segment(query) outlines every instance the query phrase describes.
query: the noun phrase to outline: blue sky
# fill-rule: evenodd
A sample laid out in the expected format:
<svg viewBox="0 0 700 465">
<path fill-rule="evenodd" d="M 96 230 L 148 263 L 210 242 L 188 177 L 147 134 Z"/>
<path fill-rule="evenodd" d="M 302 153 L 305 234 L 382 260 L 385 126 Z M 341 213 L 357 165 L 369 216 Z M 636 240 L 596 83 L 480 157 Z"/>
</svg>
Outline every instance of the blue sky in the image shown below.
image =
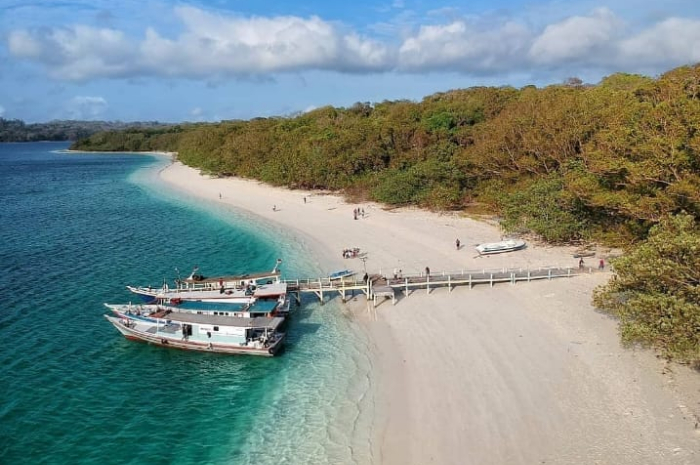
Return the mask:
<svg viewBox="0 0 700 465">
<path fill-rule="evenodd" d="M 0 0 L 0 116 L 34 122 L 56 119 L 211 121 L 293 114 L 326 105 L 349 106 L 354 103 L 402 99 L 419 100 L 430 93 L 474 86 L 544 86 L 577 76 L 590 84 L 618 71 L 655 76 L 677 66 L 700 62 L 700 0 L 667 0 L 663 2 L 632 0 L 541 1 L 359 0 L 338 2 L 324 1 L 222 0 L 203 1 L 133 0 Z"/>
</svg>

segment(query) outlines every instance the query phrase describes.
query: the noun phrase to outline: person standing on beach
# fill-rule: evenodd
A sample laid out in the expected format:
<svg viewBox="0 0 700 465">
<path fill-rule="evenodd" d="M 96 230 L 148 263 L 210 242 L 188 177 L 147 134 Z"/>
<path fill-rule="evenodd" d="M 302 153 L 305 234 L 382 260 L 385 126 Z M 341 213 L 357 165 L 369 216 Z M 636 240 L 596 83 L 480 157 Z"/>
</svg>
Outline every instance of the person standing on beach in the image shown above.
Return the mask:
<svg viewBox="0 0 700 465">
<path fill-rule="evenodd" d="M 580 258 L 579 263 L 579 270 L 583 270 L 584 268 L 584 262 L 583 258 Z"/>
<path fill-rule="evenodd" d="M 460 244 L 461 246 L 460 240 L 457 238 L 455 242 L 456 246 L 456 250 L 459 250 L 460 248 Z"/>
<path fill-rule="evenodd" d="M 599 262 L 599 264 L 598 269 L 602 271 L 605 267 L 605 263 L 604 259 L 601 258 Z"/>
<path fill-rule="evenodd" d="M 307 199 L 305 195 L 303 198 L 304 204 L 308 203 L 307 202 Z"/>
</svg>

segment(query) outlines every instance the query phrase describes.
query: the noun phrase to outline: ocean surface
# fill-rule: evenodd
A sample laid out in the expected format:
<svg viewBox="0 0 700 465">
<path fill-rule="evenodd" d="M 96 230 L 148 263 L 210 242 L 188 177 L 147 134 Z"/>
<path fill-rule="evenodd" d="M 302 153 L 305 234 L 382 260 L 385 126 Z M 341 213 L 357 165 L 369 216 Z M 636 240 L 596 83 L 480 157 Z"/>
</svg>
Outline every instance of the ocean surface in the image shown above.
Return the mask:
<svg viewBox="0 0 700 465">
<path fill-rule="evenodd" d="M 126 284 L 157 285 L 188 274 L 196 264 L 203 275 L 271 270 L 279 257 L 284 278 L 318 276 L 324 273 L 303 241 L 278 226 L 220 204 L 191 199 L 159 182 L 156 173 L 170 162 L 166 156 L 66 153 L 67 143 L 0 144 L 0 367 L 0 464 L 284 464 L 363 463 L 370 462 L 373 406 L 367 339 L 337 301 L 320 306 L 313 298 L 305 299 L 290 321 L 286 351 L 274 358 L 197 353 L 157 347 L 126 340 L 104 318 L 104 302 L 127 302 L 134 299 L 125 288 Z"/>
</svg>

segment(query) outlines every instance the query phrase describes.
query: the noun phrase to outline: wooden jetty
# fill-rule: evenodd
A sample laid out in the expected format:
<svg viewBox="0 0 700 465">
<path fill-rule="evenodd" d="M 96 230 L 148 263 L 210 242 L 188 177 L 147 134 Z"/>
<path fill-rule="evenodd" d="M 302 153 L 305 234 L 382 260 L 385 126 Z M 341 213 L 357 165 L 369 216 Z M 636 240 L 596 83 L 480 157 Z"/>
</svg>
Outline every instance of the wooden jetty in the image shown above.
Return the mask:
<svg viewBox="0 0 700 465">
<path fill-rule="evenodd" d="M 397 291 L 409 296 L 414 290 L 425 289 L 428 294 L 434 289 L 447 287 L 450 293 L 456 286 L 467 286 L 471 288 L 477 285 L 487 284 L 492 287 L 496 284 L 506 283 L 515 284 L 519 282 L 529 282 L 539 280 L 549 280 L 559 278 L 569 278 L 582 273 L 590 273 L 594 269 L 587 267 L 582 270 L 569 267 L 547 267 L 534 269 L 510 269 L 471 271 L 441 272 L 427 274 L 392 276 L 371 275 L 367 282 L 354 276 L 339 280 L 332 280 L 326 278 L 286 280 L 289 293 L 300 303 L 301 299 L 301 294 L 312 293 L 316 295 L 323 304 L 325 295 L 338 293 L 345 302 L 348 294 L 353 295 L 357 292 L 361 292 L 376 303 L 377 298 L 391 298 L 395 304 Z"/>
</svg>

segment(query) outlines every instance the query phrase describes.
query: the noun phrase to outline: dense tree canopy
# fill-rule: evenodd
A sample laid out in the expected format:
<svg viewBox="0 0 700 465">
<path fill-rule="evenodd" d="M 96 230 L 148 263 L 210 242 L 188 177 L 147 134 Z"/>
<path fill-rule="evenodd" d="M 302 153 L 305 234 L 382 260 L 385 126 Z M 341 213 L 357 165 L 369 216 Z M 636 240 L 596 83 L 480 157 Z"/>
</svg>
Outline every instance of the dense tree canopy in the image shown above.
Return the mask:
<svg viewBox="0 0 700 465">
<path fill-rule="evenodd" d="M 626 74 L 611 75 L 594 86 L 567 83 L 543 88 L 473 88 L 434 94 L 420 102 L 400 101 L 356 104 L 348 108 L 323 107 L 297 116 L 100 133 L 79 142 L 75 148 L 98 150 L 176 150 L 183 162 L 218 175 L 236 175 L 294 188 L 319 188 L 340 191 L 390 204 L 413 204 L 434 209 L 459 209 L 478 208 L 499 212 L 510 230 L 530 229 L 553 241 L 593 238 L 617 243 L 641 239 L 663 216 L 681 211 L 700 214 L 700 69 L 698 65 L 674 69 L 656 79 Z"/>
<path fill-rule="evenodd" d="M 620 319 L 622 339 L 628 343 L 638 343 L 659 349 L 669 357 L 700 364 L 700 232 L 693 216 L 685 214 L 665 218 L 651 229 L 648 240 L 613 262 L 616 270 L 616 278 L 597 291 L 594 298 L 596 306 L 613 314 Z"/>
</svg>

